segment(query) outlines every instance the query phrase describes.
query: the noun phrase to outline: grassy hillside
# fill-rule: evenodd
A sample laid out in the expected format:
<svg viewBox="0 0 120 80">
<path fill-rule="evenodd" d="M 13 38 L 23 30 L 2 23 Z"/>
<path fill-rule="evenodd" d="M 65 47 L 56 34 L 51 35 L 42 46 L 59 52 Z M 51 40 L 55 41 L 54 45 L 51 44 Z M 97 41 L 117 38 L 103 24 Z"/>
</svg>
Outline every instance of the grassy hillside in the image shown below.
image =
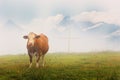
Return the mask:
<svg viewBox="0 0 120 80">
<path fill-rule="evenodd" d="M 38 68 L 35 67 L 35 58 L 33 65 L 31 69 L 28 69 L 29 60 L 28 55 L 16 55 L 0 56 L 0 80 L 120 80 L 120 52 L 98 52 L 100 53 L 96 53 L 78 54 L 73 54 L 75 53 L 69 54 L 61 54 L 63 53 L 55 54 L 47 54 L 45 58 L 45 66 L 43 69 L 42 67 Z"/>
</svg>

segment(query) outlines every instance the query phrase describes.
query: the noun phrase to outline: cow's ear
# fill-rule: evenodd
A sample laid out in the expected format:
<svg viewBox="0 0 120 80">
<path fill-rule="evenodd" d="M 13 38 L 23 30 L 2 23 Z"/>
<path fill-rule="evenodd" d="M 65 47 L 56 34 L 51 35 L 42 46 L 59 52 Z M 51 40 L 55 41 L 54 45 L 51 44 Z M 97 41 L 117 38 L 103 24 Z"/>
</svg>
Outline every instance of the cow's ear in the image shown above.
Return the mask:
<svg viewBox="0 0 120 80">
<path fill-rule="evenodd" d="M 38 35 L 34 38 L 40 38 L 40 35 Z"/>
<path fill-rule="evenodd" d="M 23 36 L 24 39 L 28 39 L 28 36 Z"/>
</svg>

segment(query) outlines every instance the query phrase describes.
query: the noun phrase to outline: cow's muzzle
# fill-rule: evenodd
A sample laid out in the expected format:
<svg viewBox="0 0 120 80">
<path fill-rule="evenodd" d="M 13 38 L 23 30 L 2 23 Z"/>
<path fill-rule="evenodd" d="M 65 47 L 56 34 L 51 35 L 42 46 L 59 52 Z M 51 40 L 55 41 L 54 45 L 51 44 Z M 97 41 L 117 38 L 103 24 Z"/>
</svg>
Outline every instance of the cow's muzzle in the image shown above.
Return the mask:
<svg viewBox="0 0 120 80">
<path fill-rule="evenodd" d="M 29 48 L 30 47 L 33 47 L 33 44 L 32 43 L 28 43 Z"/>
</svg>

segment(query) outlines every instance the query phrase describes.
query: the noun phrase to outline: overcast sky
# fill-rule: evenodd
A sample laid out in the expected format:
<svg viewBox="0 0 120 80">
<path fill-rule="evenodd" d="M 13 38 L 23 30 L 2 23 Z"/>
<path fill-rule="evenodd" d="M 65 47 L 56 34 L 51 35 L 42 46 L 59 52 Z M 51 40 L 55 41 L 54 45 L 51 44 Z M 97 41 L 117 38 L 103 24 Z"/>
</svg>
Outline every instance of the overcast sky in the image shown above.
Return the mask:
<svg viewBox="0 0 120 80">
<path fill-rule="evenodd" d="M 26 44 L 27 41 L 23 39 L 23 36 L 28 34 L 30 32 L 34 32 L 38 34 L 42 33 L 46 34 L 49 38 L 50 49 L 49 52 L 66 52 L 70 51 L 71 52 L 78 52 L 99 51 L 104 51 L 108 50 L 119 51 L 120 49 L 120 4 L 120 0 L 0 0 L 0 38 L 0 54 L 6 54 L 27 53 Z"/>
</svg>

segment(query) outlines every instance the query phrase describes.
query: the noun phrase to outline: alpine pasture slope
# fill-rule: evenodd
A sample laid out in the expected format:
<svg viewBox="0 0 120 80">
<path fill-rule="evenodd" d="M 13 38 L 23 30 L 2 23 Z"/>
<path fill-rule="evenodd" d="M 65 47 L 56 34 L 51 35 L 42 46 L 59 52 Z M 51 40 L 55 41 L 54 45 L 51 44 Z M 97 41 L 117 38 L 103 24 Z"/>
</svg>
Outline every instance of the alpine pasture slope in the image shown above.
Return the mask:
<svg viewBox="0 0 120 80">
<path fill-rule="evenodd" d="M 32 66 L 32 68 L 28 68 L 29 64 L 28 65 L 29 59 L 28 55 L 12 55 L 0 56 L 0 80 L 120 80 L 120 52 L 88 52 L 90 53 L 85 53 L 77 54 L 73 53 L 67 54 L 60 53 L 46 54 L 45 61 L 45 67 L 36 68 L 35 66 Z M 35 57 L 34 59 L 34 65 L 35 63 Z"/>
</svg>

